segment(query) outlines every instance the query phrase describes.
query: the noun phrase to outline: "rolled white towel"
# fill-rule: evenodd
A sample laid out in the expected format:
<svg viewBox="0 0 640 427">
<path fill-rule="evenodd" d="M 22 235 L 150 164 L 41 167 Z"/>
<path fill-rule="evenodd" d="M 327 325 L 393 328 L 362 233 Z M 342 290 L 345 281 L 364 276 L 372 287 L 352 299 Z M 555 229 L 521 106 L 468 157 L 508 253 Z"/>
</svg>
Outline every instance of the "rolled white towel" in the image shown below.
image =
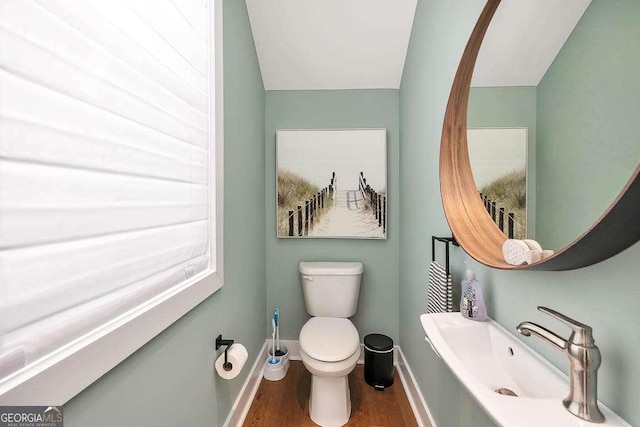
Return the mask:
<svg viewBox="0 0 640 427">
<path fill-rule="evenodd" d="M 531 264 L 539 262 L 548 258 L 554 254 L 554 251 L 550 250 L 531 250 L 526 256 L 526 262 L 527 264 Z"/>
<path fill-rule="evenodd" d="M 528 239 L 523 240 L 509 239 L 503 243 L 503 255 L 505 260 L 508 264 L 518 266 L 526 264 L 531 264 L 539 262 L 553 255 L 555 253 L 551 250 L 543 250 L 540 244 L 534 240 Z"/>
<path fill-rule="evenodd" d="M 537 250 L 542 251 L 543 249 L 540 244 L 536 241 L 532 239 L 523 239 L 525 240 L 521 240 L 528 246 L 530 250 Z"/>
<path fill-rule="evenodd" d="M 525 256 L 526 260 L 525 263 L 527 264 L 531 264 L 539 262 L 543 259 L 544 254 L 544 250 L 530 250 Z"/>
<path fill-rule="evenodd" d="M 548 258 L 554 255 L 554 251 L 552 250 L 543 250 L 543 260 Z"/>
<path fill-rule="evenodd" d="M 527 263 L 528 254 L 532 251 L 529 247 L 524 241 L 515 239 L 507 239 L 504 243 L 502 248 L 503 254 L 505 260 L 508 264 L 518 266 Z"/>
</svg>

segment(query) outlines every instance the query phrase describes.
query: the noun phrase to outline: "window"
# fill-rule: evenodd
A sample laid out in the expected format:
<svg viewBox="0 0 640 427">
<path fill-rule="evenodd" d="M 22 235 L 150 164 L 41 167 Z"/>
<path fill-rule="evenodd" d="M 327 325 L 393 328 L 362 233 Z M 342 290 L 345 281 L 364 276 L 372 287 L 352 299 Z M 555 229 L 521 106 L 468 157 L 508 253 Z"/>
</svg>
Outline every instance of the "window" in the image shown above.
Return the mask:
<svg viewBox="0 0 640 427">
<path fill-rule="evenodd" d="M 68 400 L 222 286 L 221 202 L 222 142 L 221 115 L 221 67 L 221 0 L 88 0 L 84 1 L 16 0 L 0 2 L 0 405 L 58 405 Z"/>
</svg>

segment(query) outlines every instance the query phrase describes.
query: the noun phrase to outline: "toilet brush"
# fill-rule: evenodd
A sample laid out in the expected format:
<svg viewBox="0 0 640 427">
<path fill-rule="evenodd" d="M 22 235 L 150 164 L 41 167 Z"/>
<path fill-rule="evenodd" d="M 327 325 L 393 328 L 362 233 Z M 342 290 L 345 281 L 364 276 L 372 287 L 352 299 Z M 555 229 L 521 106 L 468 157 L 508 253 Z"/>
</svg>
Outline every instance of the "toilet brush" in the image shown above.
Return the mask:
<svg viewBox="0 0 640 427">
<path fill-rule="evenodd" d="M 274 312 L 274 316 L 276 335 L 276 349 L 277 353 L 274 353 L 278 356 L 281 356 L 280 352 L 280 348 L 279 327 L 279 310 L 276 308 Z"/>
<path fill-rule="evenodd" d="M 272 319 L 272 330 L 273 328 L 272 335 L 272 348 L 271 357 L 268 362 L 271 364 L 275 364 L 279 363 L 279 359 L 277 358 L 276 357 L 275 340 L 276 332 L 276 327 L 275 320 Z"/>
<path fill-rule="evenodd" d="M 281 356 L 276 349 L 276 342 L 277 332 L 276 319 L 271 319 L 272 327 L 272 341 L 270 344 L 269 352 L 270 354 L 266 361 L 264 369 L 264 378 L 269 381 L 278 381 L 284 378 L 289 367 L 288 355 Z M 286 353 L 286 346 L 281 348 L 284 350 L 283 354 Z"/>
</svg>

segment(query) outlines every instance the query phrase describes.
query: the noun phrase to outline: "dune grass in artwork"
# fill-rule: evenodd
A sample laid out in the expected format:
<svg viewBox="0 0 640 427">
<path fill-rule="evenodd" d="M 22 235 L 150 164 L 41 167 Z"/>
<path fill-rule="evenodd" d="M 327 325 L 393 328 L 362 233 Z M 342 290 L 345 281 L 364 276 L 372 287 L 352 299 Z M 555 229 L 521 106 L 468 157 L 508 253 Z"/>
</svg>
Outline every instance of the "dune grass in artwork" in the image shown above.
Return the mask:
<svg viewBox="0 0 640 427">
<path fill-rule="evenodd" d="M 295 221 L 297 224 L 297 210 L 299 205 L 304 208 L 305 202 L 321 191 L 318 187 L 296 174 L 289 171 L 279 170 L 277 176 L 278 228 L 277 232 L 279 236 L 288 236 L 288 219 L 289 211 L 294 211 Z M 332 206 L 332 201 L 330 197 L 325 197 L 324 209 L 319 209 L 316 215 L 316 219 L 320 219 Z"/>
<path fill-rule="evenodd" d="M 509 173 L 498 178 L 481 188 L 480 192 L 488 197 L 491 201 L 495 201 L 498 207 L 503 206 L 506 213 L 513 212 L 515 220 L 514 237 L 518 239 L 522 239 L 526 238 L 526 175 L 525 170 L 520 170 Z M 505 229 L 507 219 L 505 217 Z"/>
</svg>

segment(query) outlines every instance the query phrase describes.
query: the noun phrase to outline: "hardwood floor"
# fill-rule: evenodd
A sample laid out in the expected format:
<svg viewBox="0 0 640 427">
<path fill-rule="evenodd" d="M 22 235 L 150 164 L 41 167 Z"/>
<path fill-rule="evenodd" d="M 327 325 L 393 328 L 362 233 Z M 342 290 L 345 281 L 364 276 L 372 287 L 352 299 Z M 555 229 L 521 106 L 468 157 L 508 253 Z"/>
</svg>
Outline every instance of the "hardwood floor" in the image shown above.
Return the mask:
<svg viewBox="0 0 640 427">
<path fill-rule="evenodd" d="M 300 361 L 291 361 L 291 365 L 285 378 L 281 381 L 273 382 L 263 379 L 244 423 L 244 427 L 312 427 L 316 426 L 309 417 L 308 409 L 311 375 Z M 364 382 L 364 374 L 363 365 L 357 365 L 353 372 L 349 376 L 349 383 L 351 395 L 352 409 L 351 417 L 346 426 L 353 427 L 417 427 L 417 423 L 402 385 L 397 373 L 395 373 L 394 384 L 383 391 L 376 391 Z"/>
</svg>

